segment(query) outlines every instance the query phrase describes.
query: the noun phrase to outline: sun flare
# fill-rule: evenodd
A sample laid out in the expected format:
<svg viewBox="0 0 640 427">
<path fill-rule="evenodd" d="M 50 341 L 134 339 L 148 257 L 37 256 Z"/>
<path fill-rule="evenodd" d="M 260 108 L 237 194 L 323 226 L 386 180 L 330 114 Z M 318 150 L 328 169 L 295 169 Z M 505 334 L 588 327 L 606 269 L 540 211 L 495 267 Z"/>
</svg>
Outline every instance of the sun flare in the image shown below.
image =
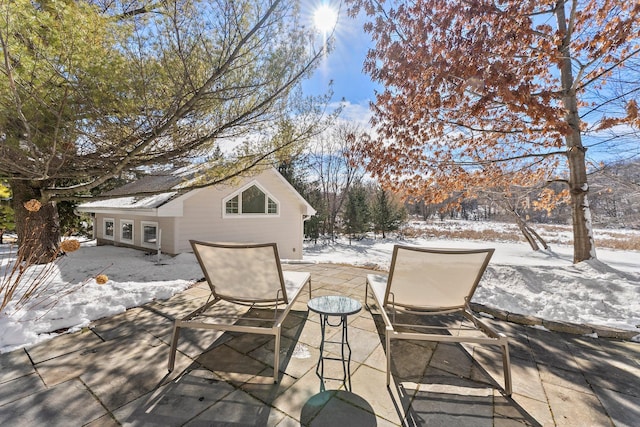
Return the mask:
<svg viewBox="0 0 640 427">
<path fill-rule="evenodd" d="M 337 23 L 338 13 L 334 8 L 327 4 L 323 4 L 316 8 L 313 18 L 314 24 L 317 29 L 323 33 L 327 33 L 332 31 Z"/>
</svg>

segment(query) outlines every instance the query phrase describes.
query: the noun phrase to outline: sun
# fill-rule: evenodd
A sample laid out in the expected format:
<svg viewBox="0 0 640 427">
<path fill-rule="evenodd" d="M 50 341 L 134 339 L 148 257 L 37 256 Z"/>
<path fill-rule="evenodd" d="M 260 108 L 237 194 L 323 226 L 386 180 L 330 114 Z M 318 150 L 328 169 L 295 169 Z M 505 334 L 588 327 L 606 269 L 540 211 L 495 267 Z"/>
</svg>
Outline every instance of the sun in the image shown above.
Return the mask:
<svg viewBox="0 0 640 427">
<path fill-rule="evenodd" d="M 321 32 L 325 34 L 331 32 L 334 28 L 337 22 L 338 14 L 334 8 L 327 4 L 324 4 L 317 7 L 314 12 L 313 19 L 315 27 Z"/>
</svg>

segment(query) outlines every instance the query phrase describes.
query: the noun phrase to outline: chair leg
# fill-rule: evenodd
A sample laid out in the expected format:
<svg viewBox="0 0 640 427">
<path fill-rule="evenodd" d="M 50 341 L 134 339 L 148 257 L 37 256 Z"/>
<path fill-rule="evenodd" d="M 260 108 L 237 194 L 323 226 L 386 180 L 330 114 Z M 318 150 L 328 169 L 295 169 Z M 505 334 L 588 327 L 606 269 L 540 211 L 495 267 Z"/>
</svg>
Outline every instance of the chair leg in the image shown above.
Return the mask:
<svg viewBox="0 0 640 427">
<path fill-rule="evenodd" d="M 386 374 L 386 378 L 387 386 L 391 385 L 390 384 L 390 380 L 391 360 L 391 348 L 390 341 L 391 343 L 390 335 L 388 330 L 385 331 L 386 359 L 386 365 L 387 363 L 386 369 L 387 373 Z"/>
<path fill-rule="evenodd" d="M 369 282 L 367 279 L 365 285 L 365 290 L 364 305 L 367 310 L 371 311 L 371 309 L 368 304 L 368 298 Z"/>
<path fill-rule="evenodd" d="M 170 353 L 168 365 L 168 372 L 172 372 L 174 368 L 177 348 L 177 344 L 179 336 L 180 329 L 177 325 L 177 320 L 174 324 L 172 338 L 171 340 Z"/>
<path fill-rule="evenodd" d="M 274 384 L 278 383 L 279 371 L 280 344 L 280 334 L 281 330 L 280 327 L 277 327 L 277 331 L 275 335 L 274 359 L 273 375 L 274 377 Z"/>
<path fill-rule="evenodd" d="M 512 395 L 512 385 L 511 368 L 509 350 L 508 346 L 508 342 L 503 345 L 503 365 L 505 384 L 505 391 L 508 397 Z"/>
</svg>

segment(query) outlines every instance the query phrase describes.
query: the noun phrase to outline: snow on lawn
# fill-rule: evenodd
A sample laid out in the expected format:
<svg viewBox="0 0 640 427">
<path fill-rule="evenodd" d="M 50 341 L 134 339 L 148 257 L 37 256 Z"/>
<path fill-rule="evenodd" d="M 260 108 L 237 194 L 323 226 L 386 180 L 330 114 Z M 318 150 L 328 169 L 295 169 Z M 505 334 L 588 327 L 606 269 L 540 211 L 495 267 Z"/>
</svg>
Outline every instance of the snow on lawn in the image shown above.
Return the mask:
<svg viewBox="0 0 640 427">
<path fill-rule="evenodd" d="M 572 265 L 572 246 L 554 245 L 550 250 L 534 252 L 524 243 L 417 238 L 403 240 L 383 239 L 365 239 L 358 241 L 339 240 L 331 244 L 305 244 L 304 262 L 349 264 L 387 270 L 395 243 L 433 247 L 496 248 L 495 253 L 475 295 L 474 302 L 515 313 L 532 315 L 550 320 L 595 324 L 640 332 L 640 252 L 631 251 L 597 250 L 598 260 Z M 37 299 L 40 303 L 26 311 L 10 304 L 0 316 L 0 352 L 5 352 L 47 340 L 68 327 L 72 331 L 89 325 L 92 320 L 116 314 L 156 299 L 165 299 L 185 289 L 203 276 L 193 254 L 189 253 L 174 257 L 162 256 L 160 264 L 156 262 L 156 256 L 130 249 L 110 246 L 95 246 L 95 242 L 85 242 L 79 250 L 63 257 L 51 266 L 46 291 Z M 10 246 L 0 244 L 0 281 L 12 254 Z M 106 284 L 99 286 L 93 278 L 102 273 L 110 278 Z"/>
<path fill-rule="evenodd" d="M 336 262 L 387 270 L 391 260 L 391 254 L 394 244 L 398 244 L 444 248 L 481 248 L 492 247 L 496 250 L 472 301 L 513 313 L 530 315 L 550 320 L 606 326 L 640 332 L 640 252 L 629 251 L 597 250 L 598 260 L 572 265 L 572 247 L 558 244 L 549 250 L 533 252 L 525 243 L 491 242 L 415 238 L 401 241 L 364 239 L 360 241 L 339 240 L 334 244 L 318 245 L 305 247 L 305 259 L 320 263 Z"/>
<path fill-rule="evenodd" d="M 89 325 L 92 320 L 116 314 L 156 299 L 166 299 L 176 293 L 185 289 L 204 276 L 193 255 L 189 253 L 173 257 L 163 256 L 158 265 L 156 256 L 150 256 L 140 251 L 121 247 L 107 246 L 95 247 L 95 241 L 83 245 L 79 250 L 59 258 L 52 267 L 35 266 L 30 269 L 51 268 L 46 281 L 46 290 L 33 301 L 37 303 L 28 310 L 10 304 L 0 316 L 0 352 L 5 352 L 45 340 L 57 335 L 54 331 L 69 328 L 73 331 Z M 1 245 L 0 250 L 0 281 L 10 255 L 9 245 Z M 105 285 L 98 285 L 94 278 L 99 274 L 106 274 L 109 280 Z"/>
</svg>

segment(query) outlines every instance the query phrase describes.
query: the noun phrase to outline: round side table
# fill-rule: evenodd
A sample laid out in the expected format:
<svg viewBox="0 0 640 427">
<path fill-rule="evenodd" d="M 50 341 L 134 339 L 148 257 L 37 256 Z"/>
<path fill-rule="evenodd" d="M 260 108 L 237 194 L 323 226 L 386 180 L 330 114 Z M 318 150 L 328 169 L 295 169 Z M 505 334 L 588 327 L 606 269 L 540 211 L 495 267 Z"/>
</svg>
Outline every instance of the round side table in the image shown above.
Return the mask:
<svg viewBox="0 0 640 427">
<path fill-rule="evenodd" d="M 360 302 L 352 298 L 343 296 L 331 295 L 312 298 L 307 305 L 310 310 L 320 315 L 321 336 L 320 353 L 316 373 L 322 381 L 324 377 L 324 360 L 338 360 L 342 362 L 343 368 L 343 383 L 349 392 L 351 391 L 350 368 L 351 350 L 348 339 L 347 317 L 357 313 L 361 310 L 362 306 Z M 327 325 L 333 327 L 342 327 L 342 332 L 341 341 L 325 341 L 325 331 Z M 341 348 L 341 358 L 324 356 L 324 349 L 325 343 L 331 343 L 340 344 Z M 339 322 L 332 324 L 329 320 L 330 316 L 340 317 Z M 345 358 L 345 346 L 348 352 L 346 360 Z"/>
</svg>

